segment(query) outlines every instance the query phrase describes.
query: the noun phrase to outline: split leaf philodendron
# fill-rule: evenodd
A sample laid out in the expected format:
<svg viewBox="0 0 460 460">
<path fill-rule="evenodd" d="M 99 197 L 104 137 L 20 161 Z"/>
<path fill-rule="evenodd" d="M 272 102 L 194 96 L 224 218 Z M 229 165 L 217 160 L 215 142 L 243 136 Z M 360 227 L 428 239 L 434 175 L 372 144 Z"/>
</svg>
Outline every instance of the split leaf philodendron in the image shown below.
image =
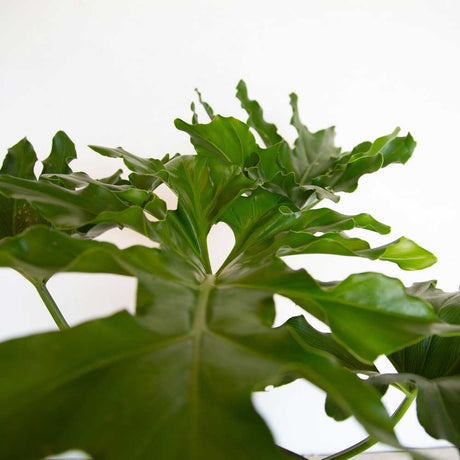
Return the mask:
<svg viewBox="0 0 460 460">
<path fill-rule="evenodd" d="M 76 157 L 74 145 L 64 132 L 57 132 L 39 178 L 35 176 L 37 157 L 32 146 L 25 138 L 9 149 L 0 172 L 0 266 L 14 268 L 34 285 L 61 330 L 8 341 L 0 345 L 1 378 L 0 383 L 0 457 L 5 460 L 38 459 L 77 447 L 98 460 L 200 460 L 274 460 L 299 456 L 275 445 L 272 434 L 251 404 L 251 393 L 271 385 L 282 385 L 302 377 L 327 392 L 327 413 L 338 420 L 353 415 L 369 434 L 369 438 L 332 458 L 349 458 L 378 441 L 401 448 L 392 429 L 417 394 L 419 422 L 434 437 L 446 439 L 460 448 L 460 305 L 457 294 L 445 294 L 429 282 L 406 288 L 400 280 L 375 273 L 358 273 L 336 283 L 320 283 L 305 270 L 293 270 L 280 258 L 287 255 L 320 253 L 392 261 L 405 270 L 419 270 L 434 264 L 435 256 L 404 236 L 382 247 L 371 247 L 367 241 L 345 235 L 354 227 L 386 235 L 391 229 L 368 214 L 344 215 L 327 207 L 327 200 L 338 201 L 337 192 L 354 192 L 361 176 L 393 163 L 406 163 L 416 146 L 411 135 L 398 136 L 398 130 L 344 153 L 334 143 L 334 128 L 311 132 L 300 120 L 296 96 L 291 94 L 292 122 L 299 136 L 292 144 L 281 137 L 275 125 L 266 121 L 259 103 L 249 99 L 245 83 L 239 82 L 237 96 L 249 116 L 247 123 L 217 114 L 197 95 L 211 121 L 200 125 L 194 103 L 192 123 L 176 120 L 176 127 L 189 135 L 197 154 L 151 159 L 139 157 L 120 148 L 90 147 L 101 155 L 122 159 L 131 173 L 123 179 L 121 170 L 99 181 L 82 172 L 73 172 L 68 164 Z M 45 285 L 58 272 L 108 273 L 137 278 L 136 315 L 122 312 L 70 328 Z M 235 235 L 235 247 L 217 272 L 211 270 L 207 239 L 212 225 L 224 221 Z M 285 296 L 330 327 L 331 333 L 319 333 L 301 315 L 274 329 L 274 294 Z M 127 227 L 157 243 L 159 247 L 133 246 L 123 250 L 94 238 L 112 227 Z M 405 401 L 392 418 L 380 400 L 389 384 L 405 392 Z M 170 211 L 154 191 L 164 183 L 178 196 L 177 209 Z M 400 374 L 380 375 L 373 363 L 379 355 L 387 355 Z M 265 147 L 258 144 L 252 130 L 259 134 Z"/>
</svg>

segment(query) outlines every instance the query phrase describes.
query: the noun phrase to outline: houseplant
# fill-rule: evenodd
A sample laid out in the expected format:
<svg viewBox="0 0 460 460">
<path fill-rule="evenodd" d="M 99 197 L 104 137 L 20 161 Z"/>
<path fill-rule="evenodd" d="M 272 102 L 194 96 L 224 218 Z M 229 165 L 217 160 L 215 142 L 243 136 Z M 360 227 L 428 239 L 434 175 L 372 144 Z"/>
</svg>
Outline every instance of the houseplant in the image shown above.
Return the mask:
<svg viewBox="0 0 460 460">
<path fill-rule="evenodd" d="M 378 441 L 399 447 L 392 427 L 416 397 L 419 421 L 432 436 L 460 445 L 459 363 L 460 295 L 441 292 L 432 281 L 407 288 L 398 280 L 376 273 L 360 273 L 334 283 L 317 282 L 304 270 L 291 270 L 279 257 L 292 254 L 324 253 L 392 261 L 405 270 L 419 270 L 435 263 L 435 256 L 405 237 L 375 249 L 362 239 L 347 237 L 343 232 L 357 227 L 384 234 L 391 230 L 368 214 L 347 216 L 327 208 L 327 200 L 337 201 L 337 192 L 354 192 L 361 176 L 393 163 L 406 163 L 416 146 L 411 134 L 398 137 L 398 130 L 373 142 L 363 142 L 347 153 L 335 147 L 333 127 L 312 134 L 300 121 L 296 96 L 291 94 L 292 124 L 299 134 L 292 147 L 282 138 L 274 125 L 265 121 L 259 103 L 249 99 L 244 82 L 239 82 L 237 96 L 249 116 L 247 124 L 232 117 L 215 116 L 210 106 L 198 98 L 212 121 L 199 125 L 194 104 L 192 124 L 176 119 L 176 127 L 189 134 L 197 154 L 151 159 L 138 157 L 120 148 L 91 147 L 99 154 L 122 159 L 131 172 L 125 180 L 120 171 L 98 181 L 83 172 L 72 172 L 69 164 L 76 156 L 74 145 L 64 132 L 57 132 L 39 178 L 33 174 L 37 156 L 25 138 L 9 150 L 0 172 L 0 265 L 13 268 L 33 284 L 61 330 L 13 340 L 0 344 L 1 382 L 1 459 L 34 459 L 73 448 L 85 450 L 96 459 L 279 459 L 297 456 L 274 445 L 271 434 L 251 405 L 250 392 L 303 377 L 327 392 L 326 412 L 338 420 L 354 415 L 371 438 L 334 458 L 348 458 Z M 104 272 L 138 278 L 136 316 L 124 312 L 69 328 L 45 285 L 55 272 Z M 211 271 L 206 236 L 216 222 L 228 223 L 235 236 L 235 246 L 216 274 Z M 288 297 L 331 328 L 332 334 L 318 332 L 301 316 L 273 329 L 274 293 Z M 114 227 L 128 227 L 160 244 L 159 248 L 133 246 L 123 250 L 94 238 Z M 405 400 L 392 419 L 379 399 L 391 383 L 405 394 Z M 164 182 L 178 197 L 177 210 L 168 210 L 154 190 Z M 372 362 L 382 353 L 389 357 L 399 374 L 380 375 Z M 259 147 L 251 130 L 257 131 L 266 147 Z"/>
</svg>

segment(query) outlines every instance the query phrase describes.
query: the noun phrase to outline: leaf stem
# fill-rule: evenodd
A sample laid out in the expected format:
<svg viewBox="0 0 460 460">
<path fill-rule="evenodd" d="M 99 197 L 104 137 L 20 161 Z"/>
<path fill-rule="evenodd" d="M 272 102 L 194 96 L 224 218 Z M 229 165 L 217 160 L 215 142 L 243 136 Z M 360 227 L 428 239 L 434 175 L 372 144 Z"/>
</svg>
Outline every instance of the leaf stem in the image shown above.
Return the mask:
<svg viewBox="0 0 460 460">
<path fill-rule="evenodd" d="M 22 275 L 33 284 L 57 326 L 61 331 L 70 328 L 70 327 L 62 314 L 53 298 L 48 290 L 44 281 L 37 280 L 28 276 L 24 274 Z"/>
<path fill-rule="evenodd" d="M 349 459 L 365 451 L 377 443 L 378 441 L 370 436 L 366 437 L 366 438 L 350 447 L 330 456 L 324 458 L 323 460 L 344 460 Z M 407 393 L 404 399 L 393 414 L 391 418 L 393 422 L 393 427 L 397 425 L 397 424 L 405 414 L 411 405 L 414 400 L 416 396 L 415 392 L 411 393 Z"/>
</svg>

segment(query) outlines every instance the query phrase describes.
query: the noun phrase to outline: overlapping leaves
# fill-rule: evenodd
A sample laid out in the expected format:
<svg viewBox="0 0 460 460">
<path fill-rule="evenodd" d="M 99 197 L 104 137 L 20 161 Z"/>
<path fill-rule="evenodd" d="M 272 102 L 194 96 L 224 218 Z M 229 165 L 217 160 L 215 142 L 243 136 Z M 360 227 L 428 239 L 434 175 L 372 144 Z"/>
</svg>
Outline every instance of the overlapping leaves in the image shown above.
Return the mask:
<svg viewBox="0 0 460 460">
<path fill-rule="evenodd" d="M 128 182 L 117 173 L 112 178 L 97 181 L 82 173 L 74 173 L 67 167 L 73 151 L 63 134 L 54 144 L 39 181 L 30 173 L 36 160 L 27 143 L 13 156 L 7 156 L 0 178 L 0 191 L 9 203 L 24 203 L 37 218 L 29 229 L 21 233 L 6 231 L 0 245 L 0 263 L 44 282 L 59 271 L 105 272 L 138 278 L 136 317 L 123 313 L 57 333 L 50 333 L 7 342 L 0 347 L 3 378 L 0 388 L 3 431 L 9 442 L 0 447 L 1 458 L 33 458 L 77 447 L 100 459 L 171 459 L 284 458 L 287 454 L 275 446 L 268 430 L 251 405 L 250 392 L 294 378 L 306 378 L 327 392 L 343 410 L 354 415 L 375 438 L 396 445 L 390 420 L 381 403 L 379 393 L 355 375 L 358 370 L 373 369 L 372 361 L 380 354 L 393 353 L 432 334 L 457 335 L 459 327 L 437 314 L 429 302 L 407 293 L 400 281 L 373 273 L 355 275 L 334 286 L 323 287 L 304 270 L 292 271 L 279 257 L 288 254 L 325 253 L 393 261 L 404 269 L 421 269 L 435 262 L 434 256 L 405 237 L 375 249 L 362 239 L 348 237 L 344 232 L 357 227 L 386 234 L 390 228 L 367 214 L 347 216 L 326 208 L 310 209 L 324 198 L 336 199 L 335 191 L 353 191 L 361 175 L 393 162 L 406 162 L 415 144 L 410 136 L 396 137 L 397 132 L 343 153 L 333 145 L 333 129 L 312 133 L 300 122 L 295 96 L 291 98 L 294 113 L 292 122 L 300 135 L 292 148 L 278 134 L 275 126 L 264 121 L 259 104 L 248 99 L 244 83 L 239 83 L 238 96 L 250 116 L 249 123 L 260 135 L 268 148 L 259 147 L 247 124 L 230 117 L 215 116 L 209 105 L 204 106 L 212 121 L 207 124 L 176 122 L 176 127 L 189 133 L 198 155 L 142 159 L 120 148 L 91 147 L 103 155 L 122 159 L 131 171 Z M 333 338 L 316 334 L 301 317 L 273 329 L 274 314 L 273 293 L 288 297 L 331 327 Z M 226 222 L 235 233 L 235 247 L 218 272 L 212 275 L 207 246 L 207 235 L 216 222 Z M 90 239 L 115 225 L 127 226 L 160 244 L 158 249 L 136 246 L 124 250 Z M 167 211 L 153 191 L 161 182 L 166 184 L 178 195 L 178 209 Z M 20 159 L 28 167 L 11 168 L 12 159 Z M 26 431 L 28 443 L 21 442 Z"/>
</svg>

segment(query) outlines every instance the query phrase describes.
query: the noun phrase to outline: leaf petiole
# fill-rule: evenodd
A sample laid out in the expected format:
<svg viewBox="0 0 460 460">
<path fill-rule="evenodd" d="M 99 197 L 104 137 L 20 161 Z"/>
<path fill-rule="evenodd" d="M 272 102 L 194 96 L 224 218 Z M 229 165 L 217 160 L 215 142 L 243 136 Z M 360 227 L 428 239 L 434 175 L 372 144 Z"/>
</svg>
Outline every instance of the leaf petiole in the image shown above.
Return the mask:
<svg viewBox="0 0 460 460">
<path fill-rule="evenodd" d="M 46 286 L 46 282 L 32 278 L 28 276 L 23 273 L 21 273 L 27 280 L 31 282 L 39 294 L 41 298 L 52 317 L 60 331 L 71 328 L 70 327 L 62 314 L 53 298 L 48 290 Z"/>
</svg>

